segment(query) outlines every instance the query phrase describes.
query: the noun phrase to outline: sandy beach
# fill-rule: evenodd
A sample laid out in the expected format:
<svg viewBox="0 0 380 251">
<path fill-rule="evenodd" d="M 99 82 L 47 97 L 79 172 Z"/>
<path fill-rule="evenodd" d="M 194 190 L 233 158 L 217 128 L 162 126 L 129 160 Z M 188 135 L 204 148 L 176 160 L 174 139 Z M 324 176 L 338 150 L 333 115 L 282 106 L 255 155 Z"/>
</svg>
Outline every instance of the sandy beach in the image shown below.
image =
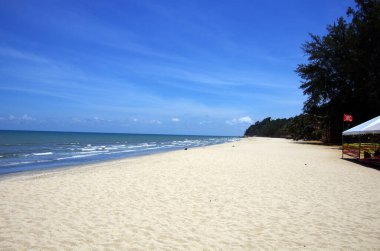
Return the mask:
<svg viewBox="0 0 380 251">
<path fill-rule="evenodd" d="M 340 150 L 336 147 L 298 143 L 284 139 L 250 138 L 237 142 L 107 162 L 74 168 L 11 176 L 0 180 L 0 250 L 102 249 L 139 250 L 161 249 L 176 250 L 209 250 L 304 249 L 355 250 L 380 249 L 380 172 L 340 159 Z"/>
</svg>

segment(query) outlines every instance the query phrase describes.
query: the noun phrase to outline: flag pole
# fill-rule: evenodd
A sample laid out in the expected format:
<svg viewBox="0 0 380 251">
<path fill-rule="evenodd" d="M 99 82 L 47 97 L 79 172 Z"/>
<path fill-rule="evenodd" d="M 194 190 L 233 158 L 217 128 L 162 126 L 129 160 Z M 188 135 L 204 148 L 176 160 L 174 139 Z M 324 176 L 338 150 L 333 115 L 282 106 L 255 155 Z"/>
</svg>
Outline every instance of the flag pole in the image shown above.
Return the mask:
<svg viewBox="0 0 380 251">
<path fill-rule="evenodd" d="M 361 157 L 361 134 L 359 134 L 359 161 Z"/>
<path fill-rule="evenodd" d="M 344 137 L 343 133 L 345 128 L 345 122 L 352 122 L 353 120 L 353 119 L 352 115 L 349 115 L 343 114 L 342 129 L 342 136 L 341 134 L 342 140 L 342 154 L 341 158 L 343 159 L 344 155 Z M 348 124 L 348 129 L 350 126 L 350 124 Z M 359 143 L 359 149 L 360 147 L 360 141 Z M 360 152 L 360 149 L 359 150 Z"/>
<path fill-rule="evenodd" d="M 344 148 L 344 139 L 343 135 L 344 127 L 344 120 L 343 118 L 342 125 L 342 136 L 341 134 L 342 140 L 342 154 L 341 159 L 343 159 L 343 156 L 344 152 L 343 154 Z"/>
</svg>

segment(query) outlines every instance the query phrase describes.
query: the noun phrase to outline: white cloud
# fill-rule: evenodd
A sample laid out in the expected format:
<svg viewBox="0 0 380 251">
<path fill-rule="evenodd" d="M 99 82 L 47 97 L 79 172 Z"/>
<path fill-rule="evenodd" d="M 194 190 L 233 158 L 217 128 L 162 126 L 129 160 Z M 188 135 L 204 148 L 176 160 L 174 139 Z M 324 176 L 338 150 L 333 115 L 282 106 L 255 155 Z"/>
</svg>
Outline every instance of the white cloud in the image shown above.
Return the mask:
<svg viewBox="0 0 380 251">
<path fill-rule="evenodd" d="M 152 124 L 161 124 L 163 123 L 159 120 L 150 120 L 149 123 Z"/>
<path fill-rule="evenodd" d="M 19 117 L 11 114 L 6 117 L 0 117 L 0 120 L 5 121 L 12 121 L 17 123 L 22 122 L 31 121 L 35 121 L 36 119 L 26 114 L 23 115 Z"/>
<path fill-rule="evenodd" d="M 248 116 L 243 116 L 245 117 L 236 118 L 230 119 L 232 120 L 228 120 L 225 122 L 229 125 L 246 124 L 252 124 L 253 122 L 252 118 Z"/>
<path fill-rule="evenodd" d="M 36 119 L 32 117 L 27 114 L 22 115 L 21 117 L 17 117 L 11 114 L 11 115 L 8 116 L 7 120 L 12 121 L 31 121 L 36 120 Z"/>
<path fill-rule="evenodd" d="M 91 119 L 87 119 L 90 121 L 101 122 L 112 122 L 112 120 L 106 119 L 101 118 L 97 116 L 95 116 Z"/>
<path fill-rule="evenodd" d="M 24 114 L 21 118 L 20 116 L 20 120 L 27 121 L 29 121 L 36 120 L 30 116 L 26 114 Z"/>
<path fill-rule="evenodd" d="M 174 122 L 180 122 L 180 119 L 178 118 L 172 118 L 171 121 Z"/>
</svg>

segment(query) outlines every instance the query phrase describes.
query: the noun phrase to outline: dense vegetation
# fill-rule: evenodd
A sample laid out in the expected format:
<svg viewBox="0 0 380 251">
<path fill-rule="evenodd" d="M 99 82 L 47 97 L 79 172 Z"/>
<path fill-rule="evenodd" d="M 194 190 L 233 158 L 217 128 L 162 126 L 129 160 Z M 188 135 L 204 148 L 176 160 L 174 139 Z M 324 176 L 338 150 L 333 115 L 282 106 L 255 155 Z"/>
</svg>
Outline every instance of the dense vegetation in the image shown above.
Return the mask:
<svg viewBox="0 0 380 251">
<path fill-rule="evenodd" d="M 288 124 L 290 119 L 277 119 L 273 120 L 269 117 L 261 121 L 258 121 L 247 129 L 245 133 L 245 136 L 254 136 L 275 137 L 286 137 L 287 135 L 286 129 L 287 125 Z"/>
<path fill-rule="evenodd" d="M 283 137 L 297 139 L 320 139 L 321 136 L 320 124 L 315 117 L 302 114 L 288 119 L 275 119 L 273 120 L 269 117 L 257 122 L 249 127 L 245 132 L 245 136 L 252 136 L 275 137 Z"/>
<path fill-rule="evenodd" d="M 302 132 L 323 138 L 325 142 L 339 142 L 341 138 L 342 124 L 342 118 L 344 113 L 353 115 L 354 121 L 353 125 L 361 123 L 380 114 L 380 0 L 356 0 L 356 8 L 348 8 L 347 13 L 347 18 L 340 17 L 336 22 L 331 25 L 327 26 L 327 34 L 323 36 L 310 34 L 311 39 L 301 47 L 308 57 L 307 63 L 299 64 L 296 71 L 302 80 L 301 88 L 307 97 L 304 107 L 304 113 L 288 121 L 266 120 L 251 126 L 247 131 L 247 135 L 288 136 L 295 132 L 294 138 L 303 138 Z M 310 126 L 310 122 L 318 123 Z M 302 129 L 302 124 L 307 127 Z"/>
</svg>

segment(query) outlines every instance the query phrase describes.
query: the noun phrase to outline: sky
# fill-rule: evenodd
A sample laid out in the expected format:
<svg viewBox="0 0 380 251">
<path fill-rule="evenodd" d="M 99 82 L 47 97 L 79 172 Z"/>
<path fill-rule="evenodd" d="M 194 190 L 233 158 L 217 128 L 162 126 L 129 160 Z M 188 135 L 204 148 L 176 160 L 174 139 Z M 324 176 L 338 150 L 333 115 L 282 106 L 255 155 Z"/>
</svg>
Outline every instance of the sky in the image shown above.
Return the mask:
<svg viewBox="0 0 380 251">
<path fill-rule="evenodd" d="M 203 135 L 242 135 L 249 125 L 266 117 L 279 118 L 292 117 L 302 112 L 303 102 L 307 99 L 299 88 L 301 80 L 294 71 L 298 64 L 308 62 L 301 48 L 302 44 L 310 39 L 309 33 L 320 35 L 326 34 L 326 26 L 345 14 L 348 6 L 354 6 L 353 1 L 331 0 L 289 0 L 285 1 L 243 0 L 98 0 L 91 1 L 74 0 L 0 0 L 0 129 L 23 130 L 143 133 Z"/>
</svg>

